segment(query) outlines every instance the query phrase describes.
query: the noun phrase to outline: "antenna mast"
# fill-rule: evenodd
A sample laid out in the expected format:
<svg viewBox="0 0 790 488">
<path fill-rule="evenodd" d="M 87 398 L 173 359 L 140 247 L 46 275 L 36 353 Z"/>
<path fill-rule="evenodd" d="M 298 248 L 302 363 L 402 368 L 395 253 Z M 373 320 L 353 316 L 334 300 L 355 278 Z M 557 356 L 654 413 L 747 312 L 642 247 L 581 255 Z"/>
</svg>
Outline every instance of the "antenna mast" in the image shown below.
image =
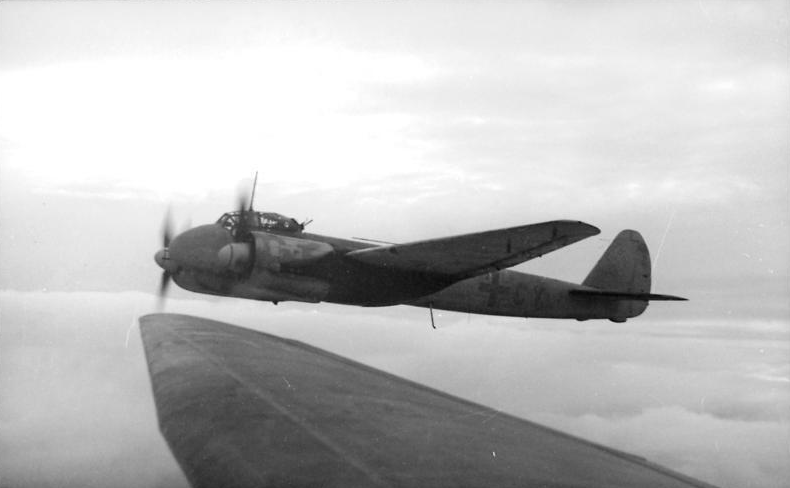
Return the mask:
<svg viewBox="0 0 790 488">
<path fill-rule="evenodd" d="M 258 171 L 256 171 L 255 174 L 251 197 L 249 207 L 249 211 L 253 211 L 253 204 L 255 196 L 256 188 L 257 185 Z"/>
</svg>

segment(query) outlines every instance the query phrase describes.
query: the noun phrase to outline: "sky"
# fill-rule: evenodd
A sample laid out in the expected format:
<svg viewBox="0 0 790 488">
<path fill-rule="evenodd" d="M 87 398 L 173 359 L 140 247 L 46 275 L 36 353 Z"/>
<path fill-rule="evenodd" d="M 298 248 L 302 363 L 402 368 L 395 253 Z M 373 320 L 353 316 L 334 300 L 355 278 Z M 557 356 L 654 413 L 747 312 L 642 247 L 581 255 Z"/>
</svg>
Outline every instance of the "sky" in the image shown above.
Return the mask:
<svg viewBox="0 0 790 488">
<path fill-rule="evenodd" d="M 790 131 L 789 8 L 787 2 L 203 2 L 0 2 L 0 392 L 0 486 L 106 486 L 171 486 L 185 483 L 158 433 L 135 317 L 155 310 L 159 271 L 151 258 L 161 244 L 161 224 L 169 207 L 177 229 L 214 221 L 251 188 L 253 172 L 260 171 L 255 207 L 312 220 L 311 233 L 402 242 L 562 218 L 582 220 L 601 228 L 601 234 L 515 269 L 580 282 L 619 229 L 638 229 L 651 247 L 654 291 L 689 297 L 689 303 L 653 303 L 643 316 L 623 324 L 483 317 L 443 313 L 437 331 L 430 331 L 424 310 L 399 307 L 377 309 L 284 303 L 279 305 L 199 296 L 172 287 L 166 310 L 205 316 L 292 337 L 528 419 L 637 454 L 722 487 L 778 487 L 790 480 L 790 228 Z"/>
</svg>

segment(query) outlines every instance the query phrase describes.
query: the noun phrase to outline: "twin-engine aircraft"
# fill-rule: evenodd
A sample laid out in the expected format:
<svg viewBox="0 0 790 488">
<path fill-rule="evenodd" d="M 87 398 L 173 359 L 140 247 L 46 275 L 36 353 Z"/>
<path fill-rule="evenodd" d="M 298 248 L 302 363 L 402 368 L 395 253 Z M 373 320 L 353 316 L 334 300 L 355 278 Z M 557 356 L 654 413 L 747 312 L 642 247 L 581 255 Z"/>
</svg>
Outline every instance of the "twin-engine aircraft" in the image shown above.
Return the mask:
<svg viewBox="0 0 790 488">
<path fill-rule="evenodd" d="M 266 301 L 328 302 L 361 306 L 411 305 L 430 308 L 433 326 L 433 309 L 502 316 L 551 318 L 600 319 L 622 322 L 643 312 L 650 300 L 686 300 L 678 296 L 651 294 L 651 264 L 647 247 L 639 232 L 628 230 L 620 232 L 582 283 L 577 284 L 505 269 L 601 233 L 598 228 L 580 221 L 561 220 L 402 244 L 380 245 L 304 232 L 305 224 L 276 213 L 255 211 L 242 200 L 238 210 L 223 214 L 215 223 L 192 228 L 172 238 L 168 224 L 164 232 L 164 248 L 156 253 L 155 261 L 164 270 L 159 295 L 164 294 L 171 279 L 182 288 L 193 292 Z"/>
</svg>

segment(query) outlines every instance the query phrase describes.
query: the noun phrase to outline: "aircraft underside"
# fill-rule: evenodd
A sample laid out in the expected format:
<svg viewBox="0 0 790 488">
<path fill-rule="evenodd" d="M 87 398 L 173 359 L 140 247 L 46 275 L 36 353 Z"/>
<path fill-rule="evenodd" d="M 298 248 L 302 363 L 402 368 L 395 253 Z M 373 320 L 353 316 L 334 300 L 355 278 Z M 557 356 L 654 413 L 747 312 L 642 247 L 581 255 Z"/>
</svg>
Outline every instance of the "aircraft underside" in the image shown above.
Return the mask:
<svg viewBox="0 0 790 488">
<path fill-rule="evenodd" d="M 275 302 L 285 301 L 322 302 L 371 307 L 409 305 L 468 313 L 520 317 L 527 317 L 624 320 L 641 314 L 647 306 L 647 300 L 621 300 L 571 295 L 570 291 L 584 288 L 577 284 L 509 270 L 494 272 L 449 284 L 435 277 L 425 276 L 399 276 L 395 273 L 385 274 L 363 273 L 360 269 L 355 275 L 345 271 L 342 282 L 333 282 L 325 270 L 316 277 L 302 274 L 259 272 L 242 281 L 229 277 L 197 273 L 181 275 L 175 278 L 179 286 L 195 292 Z"/>
</svg>

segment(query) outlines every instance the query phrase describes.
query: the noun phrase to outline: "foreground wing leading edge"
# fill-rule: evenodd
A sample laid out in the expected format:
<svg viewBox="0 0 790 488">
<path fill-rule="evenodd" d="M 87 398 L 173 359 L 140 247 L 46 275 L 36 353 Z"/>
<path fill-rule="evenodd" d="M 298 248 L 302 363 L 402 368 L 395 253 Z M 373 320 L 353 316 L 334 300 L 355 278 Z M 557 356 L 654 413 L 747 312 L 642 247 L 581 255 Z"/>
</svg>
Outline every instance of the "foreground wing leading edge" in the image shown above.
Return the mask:
<svg viewBox="0 0 790 488">
<path fill-rule="evenodd" d="M 420 486 L 619 487 L 632 486 L 671 487 L 709 486 L 630 455 L 599 446 L 399 378 L 305 344 L 217 322 L 181 315 L 159 314 L 141 318 L 141 329 L 161 431 L 193 487 L 213 486 L 330 486 Z"/>
<path fill-rule="evenodd" d="M 566 220 L 560 220 L 542 223 L 450 237 L 365 249 L 351 252 L 346 256 L 371 265 L 413 271 L 441 274 L 462 279 L 513 266 L 525 261 L 536 258 L 599 233 L 599 229 L 583 222 Z"/>
</svg>

